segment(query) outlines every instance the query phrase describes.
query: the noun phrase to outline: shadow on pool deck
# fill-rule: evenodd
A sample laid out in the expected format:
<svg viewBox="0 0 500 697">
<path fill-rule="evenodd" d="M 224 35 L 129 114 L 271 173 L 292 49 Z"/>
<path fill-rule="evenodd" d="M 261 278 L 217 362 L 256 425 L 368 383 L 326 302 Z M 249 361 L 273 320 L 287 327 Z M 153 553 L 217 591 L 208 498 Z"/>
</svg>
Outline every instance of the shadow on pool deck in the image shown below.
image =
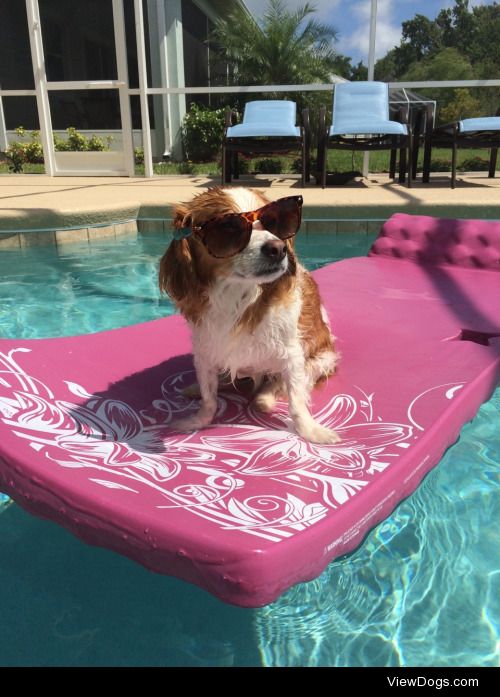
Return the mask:
<svg viewBox="0 0 500 697">
<path fill-rule="evenodd" d="M 220 185 L 220 177 L 196 176 L 160 176 L 149 179 L 142 177 L 49 177 L 45 175 L 11 175 L 0 176 L 0 230 L 77 227 L 143 218 L 170 218 L 170 207 L 180 201 L 188 200 L 205 188 Z M 420 213 L 449 217 L 500 218 L 500 176 L 491 180 L 482 172 L 459 176 L 456 189 L 450 189 L 448 173 L 434 174 L 430 184 L 423 185 L 419 177 L 411 189 L 390 180 L 387 174 L 374 174 L 366 178 L 357 178 L 344 185 L 330 186 L 324 189 L 315 185 L 314 181 L 302 188 L 296 175 L 259 175 L 255 177 L 243 176 L 232 185 L 252 186 L 264 191 L 271 199 L 302 192 L 305 202 L 304 217 L 369 219 L 389 217 L 394 212 Z"/>
</svg>

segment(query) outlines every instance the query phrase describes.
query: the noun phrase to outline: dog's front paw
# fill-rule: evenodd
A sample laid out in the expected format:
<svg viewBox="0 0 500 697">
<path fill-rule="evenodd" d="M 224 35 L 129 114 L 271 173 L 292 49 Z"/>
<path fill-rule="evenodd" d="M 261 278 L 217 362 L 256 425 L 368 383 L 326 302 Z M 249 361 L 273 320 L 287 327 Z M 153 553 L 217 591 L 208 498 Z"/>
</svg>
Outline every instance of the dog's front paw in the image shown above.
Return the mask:
<svg viewBox="0 0 500 697">
<path fill-rule="evenodd" d="M 313 422 L 306 425 L 296 424 L 296 428 L 299 435 L 309 442 L 320 444 L 328 444 L 332 445 L 340 442 L 342 440 L 336 432 L 313 421 Z"/>
<path fill-rule="evenodd" d="M 252 403 L 255 409 L 260 412 L 265 413 L 271 413 L 276 403 L 276 398 L 274 394 L 268 393 L 257 394 Z"/>
</svg>

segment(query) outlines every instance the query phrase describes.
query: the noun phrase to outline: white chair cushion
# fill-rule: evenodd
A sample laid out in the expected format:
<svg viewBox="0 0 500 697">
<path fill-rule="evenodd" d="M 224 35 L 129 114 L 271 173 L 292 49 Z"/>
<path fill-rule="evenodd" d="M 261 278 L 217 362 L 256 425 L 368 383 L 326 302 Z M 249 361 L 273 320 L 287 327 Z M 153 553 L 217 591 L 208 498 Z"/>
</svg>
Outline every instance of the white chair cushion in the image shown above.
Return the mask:
<svg viewBox="0 0 500 697">
<path fill-rule="evenodd" d="M 284 125 L 264 123 L 257 123 L 247 124 L 243 123 L 228 128 L 227 133 L 227 137 L 245 137 L 268 136 L 286 136 L 301 137 L 300 127 L 288 127 Z"/>
<path fill-rule="evenodd" d="M 408 135 L 407 125 L 395 121 L 385 120 L 369 120 L 361 122 L 351 119 L 351 123 L 345 126 L 346 130 L 339 130 L 333 126 L 330 129 L 330 136 L 341 135 L 357 135 L 362 134 L 367 135 L 371 134 L 392 135 Z"/>
<path fill-rule="evenodd" d="M 500 117 L 483 117 L 481 118 L 470 118 L 459 121 L 459 130 L 461 133 L 478 131 L 485 131 L 500 130 Z"/>
<path fill-rule="evenodd" d="M 285 136 L 300 137 L 301 133 L 300 127 L 296 127 L 296 103 L 288 100 L 256 100 L 246 104 L 242 123 L 228 128 L 227 137 Z"/>
<path fill-rule="evenodd" d="M 389 105 L 388 84 L 381 82 L 347 82 L 336 85 L 334 93 L 333 114 L 333 122 L 330 131 L 330 135 L 385 134 L 396 135 L 407 135 L 408 131 L 406 125 L 389 119 Z"/>
</svg>

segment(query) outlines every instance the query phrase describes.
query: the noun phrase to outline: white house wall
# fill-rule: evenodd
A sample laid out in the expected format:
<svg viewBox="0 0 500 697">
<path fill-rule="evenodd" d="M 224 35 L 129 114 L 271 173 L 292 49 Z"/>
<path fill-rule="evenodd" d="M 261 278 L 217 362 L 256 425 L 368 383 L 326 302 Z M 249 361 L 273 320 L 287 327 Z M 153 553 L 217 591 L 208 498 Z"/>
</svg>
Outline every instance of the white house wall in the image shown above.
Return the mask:
<svg viewBox="0 0 500 697">
<path fill-rule="evenodd" d="M 185 87 L 183 49 L 182 4 L 181 0 L 148 0 L 149 35 L 150 43 L 152 79 L 153 86 L 178 87 Z M 180 129 L 186 110 L 186 95 L 161 95 L 153 97 L 155 124 L 155 145 L 152 152 L 156 156 L 168 155 L 180 160 L 182 156 L 182 148 L 180 136 Z"/>
</svg>

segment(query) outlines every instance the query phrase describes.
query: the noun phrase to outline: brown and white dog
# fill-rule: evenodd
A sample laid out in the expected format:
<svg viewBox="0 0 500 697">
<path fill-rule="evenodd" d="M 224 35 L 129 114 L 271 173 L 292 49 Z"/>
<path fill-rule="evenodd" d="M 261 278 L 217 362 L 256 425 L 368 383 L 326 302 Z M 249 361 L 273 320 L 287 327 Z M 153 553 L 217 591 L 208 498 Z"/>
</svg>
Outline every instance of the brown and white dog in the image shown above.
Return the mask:
<svg viewBox="0 0 500 697">
<path fill-rule="evenodd" d="M 251 376 L 256 386 L 253 400 L 256 408 L 265 412 L 271 411 L 278 397 L 287 395 L 290 415 L 297 433 L 309 442 L 334 444 L 339 441 L 337 434 L 314 420 L 308 408 L 311 389 L 334 373 L 337 360 L 327 316 L 322 306 L 317 286 L 311 275 L 296 259 L 292 238 L 283 240 L 265 228 L 260 218 L 250 223 L 248 244 L 240 251 L 224 258 L 215 257 L 197 233 L 209 220 L 212 230 L 228 219 L 228 215 L 258 211 L 271 201 L 255 190 L 238 187 L 208 189 L 186 204 L 179 204 L 174 211 L 174 228 L 182 234 L 170 244 L 161 261 L 159 277 L 160 287 L 169 294 L 191 326 L 194 360 L 202 406 L 196 414 L 173 424 L 177 430 L 186 431 L 204 428 L 211 423 L 216 413 L 218 384 L 221 374 L 232 379 Z"/>
</svg>

